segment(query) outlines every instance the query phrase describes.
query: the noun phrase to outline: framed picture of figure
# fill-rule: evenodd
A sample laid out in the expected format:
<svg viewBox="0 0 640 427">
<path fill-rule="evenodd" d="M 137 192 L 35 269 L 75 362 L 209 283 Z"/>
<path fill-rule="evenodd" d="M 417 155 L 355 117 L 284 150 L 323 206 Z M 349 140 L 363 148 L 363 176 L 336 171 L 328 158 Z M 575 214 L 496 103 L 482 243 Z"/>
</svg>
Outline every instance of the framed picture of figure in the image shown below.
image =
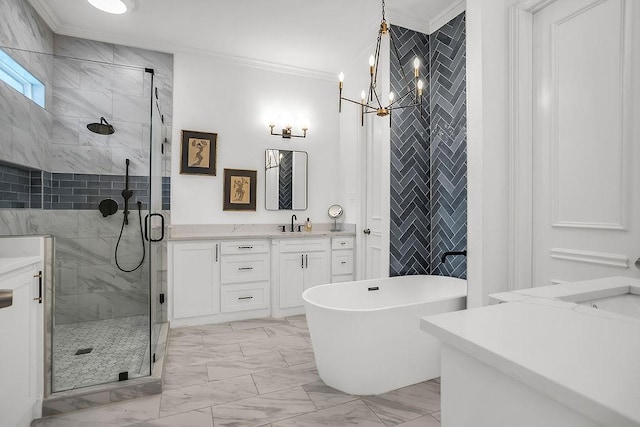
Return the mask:
<svg viewBox="0 0 640 427">
<path fill-rule="evenodd" d="M 256 211 L 256 199 L 257 177 L 257 170 L 224 169 L 224 173 L 223 210 L 228 211 Z"/>
<path fill-rule="evenodd" d="M 181 149 L 181 174 L 187 174 L 216 175 L 217 133 L 200 132 L 196 131 L 182 130 Z"/>
</svg>

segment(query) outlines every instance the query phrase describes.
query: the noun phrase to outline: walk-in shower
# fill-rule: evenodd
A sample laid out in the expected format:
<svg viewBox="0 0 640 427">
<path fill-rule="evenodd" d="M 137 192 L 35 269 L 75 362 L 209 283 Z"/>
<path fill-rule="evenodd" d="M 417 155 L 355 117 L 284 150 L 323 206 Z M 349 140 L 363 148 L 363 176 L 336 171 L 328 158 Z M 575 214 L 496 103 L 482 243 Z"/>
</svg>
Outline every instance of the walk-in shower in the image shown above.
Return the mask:
<svg viewBox="0 0 640 427">
<path fill-rule="evenodd" d="M 88 139 L 95 145 L 111 153 L 110 167 L 97 166 L 111 171 L 107 174 L 78 169 L 75 173 L 53 174 L 55 185 L 72 188 L 72 194 L 92 193 L 86 201 L 94 203 L 91 210 L 82 209 L 64 213 L 77 218 L 79 229 L 60 227 L 57 231 L 57 281 L 54 297 L 52 345 L 52 393 L 100 384 L 137 378 L 149 375 L 154 361 L 157 329 L 153 326 L 165 320 L 158 314 L 159 274 L 155 271 L 161 267 L 160 252 L 151 246 L 159 245 L 157 236 L 152 236 L 159 224 L 152 223 L 162 210 L 162 115 L 154 81 L 154 70 L 108 64 L 112 72 L 139 76 L 138 82 L 145 93 L 136 99 L 140 111 L 126 118 L 114 109 L 107 119 L 100 116 L 100 122 L 86 124 Z M 139 129 L 140 141 L 132 138 L 132 129 Z M 54 222 L 64 222 L 63 218 L 54 218 Z M 121 162 L 113 157 L 126 156 Z M 135 148 L 125 147 L 124 140 Z M 148 102 L 139 102 L 144 95 Z"/>
</svg>

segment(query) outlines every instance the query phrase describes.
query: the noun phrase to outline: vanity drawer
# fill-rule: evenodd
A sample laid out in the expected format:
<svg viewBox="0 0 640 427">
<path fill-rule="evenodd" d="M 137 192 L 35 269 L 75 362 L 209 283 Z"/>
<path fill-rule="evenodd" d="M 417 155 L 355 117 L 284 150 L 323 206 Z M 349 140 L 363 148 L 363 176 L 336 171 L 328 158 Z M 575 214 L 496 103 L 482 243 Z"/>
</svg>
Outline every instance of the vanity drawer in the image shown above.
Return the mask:
<svg viewBox="0 0 640 427">
<path fill-rule="evenodd" d="M 266 240 L 248 240 L 244 241 L 240 240 L 241 241 L 223 241 L 221 244 L 221 254 L 224 255 L 246 254 L 259 253 L 269 253 L 269 242 Z"/>
<path fill-rule="evenodd" d="M 223 255 L 221 259 L 221 283 L 224 284 L 234 283 L 253 282 L 269 280 L 269 254 L 245 254 L 243 255 Z"/>
<path fill-rule="evenodd" d="M 330 243 L 328 238 L 321 239 L 297 238 L 289 238 L 291 239 L 281 240 L 280 243 L 280 253 L 293 252 L 305 252 L 324 251 L 328 251 L 330 247 Z"/>
<path fill-rule="evenodd" d="M 330 283 L 338 283 L 349 282 L 353 281 L 353 275 L 351 274 L 346 274 L 348 275 L 344 275 L 332 276 L 332 282 Z"/>
<path fill-rule="evenodd" d="M 269 290 L 269 282 L 257 282 L 257 283 L 230 285 L 223 285 L 221 288 L 221 312 L 224 313 L 265 308 L 269 306 L 268 294 Z"/>
<path fill-rule="evenodd" d="M 352 237 L 334 237 L 332 240 L 332 250 L 347 249 L 353 249 L 354 245 L 354 238 Z"/>
<path fill-rule="evenodd" d="M 353 273 L 353 251 L 333 251 L 332 254 L 332 275 L 345 275 Z"/>
</svg>

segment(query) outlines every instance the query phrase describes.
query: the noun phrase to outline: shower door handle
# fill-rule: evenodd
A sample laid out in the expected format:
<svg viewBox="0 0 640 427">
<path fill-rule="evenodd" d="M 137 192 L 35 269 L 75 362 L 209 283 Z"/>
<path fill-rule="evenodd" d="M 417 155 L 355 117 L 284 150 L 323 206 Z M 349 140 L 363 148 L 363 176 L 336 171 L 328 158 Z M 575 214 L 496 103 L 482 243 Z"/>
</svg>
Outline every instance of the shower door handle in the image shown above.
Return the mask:
<svg viewBox="0 0 640 427">
<path fill-rule="evenodd" d="M 145 228 L 144 233 L 146 241 L 155 242 L 159 242 L 164 240 L 165 228 L 165 223 L 164 216 L 159 213 L 148 214 L 145 218 Z M 149 237 L 149 229 L 151 225 L 151 219 L 155 216 L 160 217 L 161 221 L 161 235 L 159 239 L 154 239 Z"/>
</svg>

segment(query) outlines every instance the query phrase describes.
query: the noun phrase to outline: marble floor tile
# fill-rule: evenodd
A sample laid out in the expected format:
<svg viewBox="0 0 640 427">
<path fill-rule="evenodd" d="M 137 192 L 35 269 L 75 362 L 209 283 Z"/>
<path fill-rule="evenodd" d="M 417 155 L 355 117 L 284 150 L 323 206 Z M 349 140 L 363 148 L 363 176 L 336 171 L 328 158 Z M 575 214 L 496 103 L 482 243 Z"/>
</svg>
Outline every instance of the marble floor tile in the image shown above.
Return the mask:
<svg viewBox="0 0 640 427">
<path fill-rule="evenodd" d="M 165 391 L 162 395 L 162 399 L 160 407 L 160 416 L 162 417 L 183 412 L 204 408 L 254 396 L 258 394 L 256 387 L 251 376 L 246 376 L 218 381 L 209 382 L 204 384 Z"/>
<path fill-rule="evenodd" d="M 243 354 L 238 344 L 232 344 L 228 345 L 188 345 L 182 346 L 178 345 L 169 347 L 168 356 L 168 360 L 174 361 L 175 360 L 185 365 L 196 365 L 209 363 L 215 361 L 242 358 Z"/>
<path fill-rule="evenodd" d="M 210 381 L 218 380 L 247 375 L 278 368 L 283 368 L 289 366 L 278 352 L 268 352 L 232 360 L 220 361 L 207 364 L 207 374 Z"/>
<path fill-rule="evenodd" d="M 389 426 L 400 424 L 434 412 L 440 408 L 440 393 L 439 384 L 431 381 L 425 382 L 395 390 L 378 396 L 369 396 L 364 399 L 365 403 Z"/>
<path fill-rule="evenodd" d="M 322 409 L 359 399 L 359 396 L 350 395 L 334 389 L 328 386 L 321 380 L 302 386 L 318 409 Z"/>
<path fill-rule="evenodd" d="M 170 335 L 168 339 L 169 343 L 173 345 L 203 345 L 203 335 L 198 333 L 196 334 L 189 334 L 185 333 L 183 334 L 175 333 L 171 329 Z"/>
<path fill-rule="evenodd" d="M 275 324 L 277 325 L 265 326 L 264 329 L 269 337 L 279 336 L 286 335 L 299 335 L 304 333 L 306 331 L 294 325 L 288 324 Z"/>
<path fill-rule="evenodd" d="M 263 319 L 255 319 L 236 321 L 230 323 L 232 329 L 235 331 L 258 328 L 277 325 L 284 325 L 288 324 L 286 319 L 265 318 Z"/>
<path fill-rule="evenodd" d="M 215 406 L 212 409 L 214 420 L 215 427 L 228 426 L 243 426 L 247 427 L 260 426 L 306 413 L 315 411 L 316 408 L 302 387 L 295 387 L 289 389 L 260 396 L 241 400 L 231 403 Z"/>
<path fill-rule="evenodd" d="M 203 335 L 203 344 L 223 345 L 239 343 L 243 343 L 256 340 L 256 341 L 265 340 L 269 338 L 263 328 L 255 328 L 251 329 L 243 330 L 215 334 Z"/>
<path fill-rule="evenodd" d="M 132 427 L 214 427 L 211 407 L 205 408 L 161 418 L 154 420 L 132 425 Z"/>
<path fill-rule="evenodd" d="M 177 336 L 196 335 L 205 335 L 210 334 L 231 332 L 233 331 L 229 323 L 223 323 L 219 324 L 205 325 L 171 329 L 171 337 Z"/>
<path fill-rule="evenodd" d="M 440 427 L 440 421 L 431 415 L 428 415 L 421 417 L 405 423 L 399 424 L 398 427 Z"/>
<path fill-rule="evenodd" d="M 89 425 L 94 426 L 111 425 L 109 426 L 129 425 L 158 418 L 161 397 L 158 395 L 152 397 L 137 399 L 69 413 L 53 417 L 45 418 L 37 421 L 35 425 L 39 427 L 43 426 L 48 427 L 71 427 L 83 422 L 85 426 Z"/>
<path fill-rule="evenodd" d="M 110 426 L 169 427 L 309 426 L 369 426 L 440 427 L 440 383 L 436 380 L 421 383 L 376 396 L 352 396 L 333 389 L 319 379 L 310 341 L 303 337 L 307 330 L 305 316 L 295 316 L 287 319 L 262 319 L 172 330 L 168 345 L 163 378 L 163 391 L 161 395 L 103 406 L 36 420 L 32 425 L 36 427 L 105 427 Z M 295 333 L 294 327 L 301 332 Z"/>
<path fill-rule="evenodd" d="M 275 336 L 265 340 L 249 341 L 240 343 L 242 352 L 247 356 L 284 349 L 288 349 L 302 347 L 309 347 L 310 345 L 309 341 L 304 337 L 297 335 L 284 335 L 282 336 Z"/>
<path fill-rule="evenodd" d="M 314 427 L 337 426 L 350 426 L 373 427 L 384 426 L 380 419 L 360 400 L 359 400 L 335 406 L 325 409 L 291 418 L 281 421 L 272 423 L 271 427 L 292 427 L 296 426 Z"/>
<path fill-rule="evenodd" d="M 279 350 L 280 353 L 287 363 L 291 366 L 312 362 L 316 362 L 315 361 L 313 350 L 311 347 L 295 347 L 291 348 L 286 348 Z"/>
<path fill-rule="evenodd" d="M 315 382 L 319 380 L 316 367 L 314 362 L 280 369 L 274 369 L 254 374 L 252 376 L 259 393 L 264 394 L 310 383 Z"/>
<path fill-rule="evenodd" d="M 183 365 L 178 362 L 171 362 L 168 357 L 164 367 L 163 378 L 163 390 L 166 390 L 195 385 L 208 382 L 207 369 L 206 364 L 198 365 Z"/>
</svg>

